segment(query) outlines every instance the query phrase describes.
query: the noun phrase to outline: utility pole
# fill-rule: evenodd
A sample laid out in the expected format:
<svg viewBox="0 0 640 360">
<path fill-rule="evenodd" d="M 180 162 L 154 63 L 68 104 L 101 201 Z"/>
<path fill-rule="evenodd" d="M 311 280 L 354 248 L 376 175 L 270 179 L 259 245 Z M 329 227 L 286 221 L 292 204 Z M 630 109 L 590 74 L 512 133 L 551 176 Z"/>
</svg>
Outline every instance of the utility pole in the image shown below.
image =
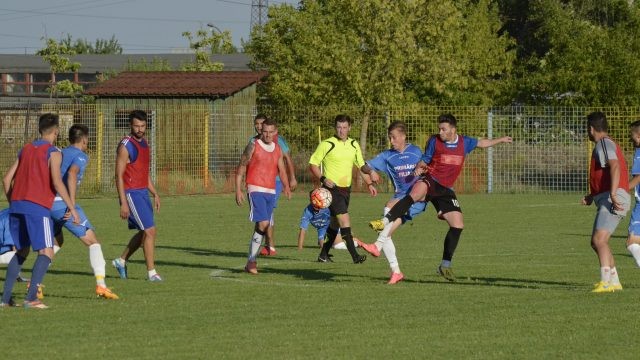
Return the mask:
<svg viewBox="0 0 640 360">
<path fill-rule="evenodd" d="M 250 31 L 253 32 L 254 27 L 258 27 L 260 29 L 267 23 L 268 0 L 252 0 L 251 13 L 251 18 Z"/>
</svg>

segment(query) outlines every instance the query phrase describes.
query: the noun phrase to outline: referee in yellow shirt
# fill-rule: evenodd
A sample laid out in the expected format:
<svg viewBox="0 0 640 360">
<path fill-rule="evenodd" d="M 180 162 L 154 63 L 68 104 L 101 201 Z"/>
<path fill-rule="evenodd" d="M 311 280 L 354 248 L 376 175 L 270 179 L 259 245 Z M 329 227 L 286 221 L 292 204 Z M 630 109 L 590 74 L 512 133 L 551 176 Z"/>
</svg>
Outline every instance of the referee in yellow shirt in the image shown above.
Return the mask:
<svg viewBox="0 0 640 360">
<path fill-rule="evenodd" d="M 350 197 L 353 169 L 354 164 L 362 173 L 370 175 L 365 177 L 369 191 L 372 196 L 378 195 L 374 185 L 378 183 L 380 179 L 379 175 L 364 162 L 360 145 L 356 140 L 349 137 L 349 133 L 353 120 L 347 115 L 337 115 L 334 122 L 336 133 L 333 137 L 326 139 L 319 144 L 309 161 L 311 173 L 320 180 L 321 184 L 332 193 L 332 202 L 330 206 L 331 221 L 327 232 L 328 240 L 324 243 L 317 261 L 322 262 L 332 262 L 329 252 L 333 245 L 339 230 L 342 237 L 352 257 L 354 263 L 361 263 L 366 260 L 366 256 L 357 254 L 351 231 L 348 209 Z M 320 170 L 322 165 L 324 173 Z"/>
</svg>

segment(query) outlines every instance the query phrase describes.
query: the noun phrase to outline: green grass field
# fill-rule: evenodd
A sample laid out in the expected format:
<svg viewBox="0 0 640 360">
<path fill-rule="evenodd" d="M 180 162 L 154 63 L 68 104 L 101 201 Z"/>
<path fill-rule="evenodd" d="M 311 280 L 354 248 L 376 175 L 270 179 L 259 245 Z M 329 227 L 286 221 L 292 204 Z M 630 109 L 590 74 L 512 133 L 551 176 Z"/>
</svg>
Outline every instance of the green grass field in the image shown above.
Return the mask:
<svg viewBox="0 0 640 360">
<path fill-rule="evenodd" d="M 640 294 L 640 273 L 625 248 L 626 218 L 611 241 L 625 291 L 607 294 L 591 294 L 592 284 L 599 280 L 599 265 L 588 243 L 595 209 L 579 205 L 580 195 L 460 195 L 466 225 L 453 264 L 459 281 L 449 284 L 434 274 L 440 260 L 446 224 L 436 219 L 432 207 L 412 224 L 407 224 L 394 235 L 398 256 L 406 280 L 394 286 L 385 285 L 389 272 L 385 258 L 370 258 L 363 264 L 353 265 L 346 251 L 334 250 L 334 264 L 316 263 L 315 230 L 310 229 L 304 251 L 296 250 L 297 226 L 301 211 L 306 203 L 306 193 L 297 193 L 292 201 L 281 200 L 277 215 L 278 256 L 258 259 L 259 277 L 242 273 L 252 227 L 247 217 L 248 206 L 236 207 L 233 196 L 189 197 L 165 197 L 158 218 L 157 267 L 165 282 L 148 283 L 141 251 L 129 263 L 130 280 L 120 280 L 109 261 L 120 253 L 131 234 L 119 218 L 116 199 L 85 199 L 80 202 L 96 227 L 107 261 L 108 285 L 122 297 L 114 302 L 93 297 L 94 282 L 85 246 L 67 233 L 66 242 L 45 279 L 46 310 L 2 309 L 0 314 L 3 337 L 2 358 L 85 359 L 203 359 L 234 358 L 285 359 L 308 358 L 443 359 L 585 358 L 636 359 L 640 329 L 636 307 Z M 354 234 L 370 243 L 376 235 L 366 227 L 369 219 L 377 218 L 388 195 L 382 194 L 376 198 L 354 194 L 351 205 Z M 16 284 L 16 300 L 23 300 L 24 284 Z M 27 277 L 34 259 L 32 255 L 25 266 Z"/>
</svg>

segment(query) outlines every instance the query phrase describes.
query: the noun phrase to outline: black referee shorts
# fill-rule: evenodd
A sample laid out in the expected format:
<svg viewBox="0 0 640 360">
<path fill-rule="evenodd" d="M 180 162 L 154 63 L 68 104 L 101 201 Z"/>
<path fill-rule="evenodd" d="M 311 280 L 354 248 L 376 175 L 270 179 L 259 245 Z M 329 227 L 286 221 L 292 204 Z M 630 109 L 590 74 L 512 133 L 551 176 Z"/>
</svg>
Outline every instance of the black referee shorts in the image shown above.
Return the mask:
<svg viewBox="0 0 640 360">
<path fill-rule="evenodd" d="M 350 195 L 351 187 L 340 187 L 336 186 L 333 188 L 327 188 L 331 193 L 332 197 L 332 201 L 329 207 L 330 215 L 335 217 L 335 216 L 348 213 L 348 208 L 350 200 Z"/>
</svg>

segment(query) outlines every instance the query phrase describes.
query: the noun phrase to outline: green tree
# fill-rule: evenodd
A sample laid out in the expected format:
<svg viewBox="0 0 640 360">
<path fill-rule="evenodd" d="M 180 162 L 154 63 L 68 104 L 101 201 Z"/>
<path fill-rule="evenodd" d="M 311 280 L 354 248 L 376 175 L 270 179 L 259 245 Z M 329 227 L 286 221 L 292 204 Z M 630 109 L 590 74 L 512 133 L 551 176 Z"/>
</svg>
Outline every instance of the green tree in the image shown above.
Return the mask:
<svg viewBox="0 0 640 360">
<path fill-rule="evenodd" d="M 50 64 L 51 76 L 50 87 L 47 89 L 50 93 L 51 98 L 60 94 L 66 95 L 74 97 L 79 96 L 83 90 L 82 86 L 69 80 L 56 81 L 56 74 L 63 73 L 76 73 L 80 67 L 80 63 L 74 62 L 70 60 L 70 56 L 75 55 L 75 51 L 51 38 L 50 38 L 46 40 L 46 47 L 37 51 L 36 54 L 42 57 L 42 59 Z"/>
<path fill-rule="evenodd" d="M 219 32 L 210 32 L 204 29 L 200 29 L 194 33 L 188 32 L 183 32 L 182 36 L 186 38 L 189 42 L 189 47 L 194 51 L 195 57 L 194 61 L 182 64 L 181 70 L 186 71 L 222 71 L 224 64 L 219 62 L 215 62 L 211 61 L 211 54 L 227 54 L 236 53 L 237 49 L 233 45 L 231 41 L 231 35 L 229 31 Z"/>
<path fill-rule="evenodd" d="M 122 54 L 123 49 L 114 35 L 109 39 L 97 39 L 93 44 L 85 39 L 77 39 L 74 41 L 71 35 L 67 33 L 67 37 L 59 41 L 59 44 L 74 50 L 76 54 Z"/>
<path fill-rule="evenodd" d="M 265 87 L 266 94 L 272 102 L 279 104 L 358 105 L 364 109 L 360 138 L 362 149 L 366 152 L 366 139 L 370 110 L 378 106 L 390 106 L 418 102 L 445 103 L 488 103 L 499 90 L 498 81 L 509 72 L 513 56 L 508 37 L 497 33 L 501 25 L 498 13 L 489 0 L 446 2 L 435 0 L 408 1 L 362 0 L 320 1 L 302 1 L 298 9 L 286 4 L 270 7 L 269 21 L 260 31 L 254 30 L 251 40 L 244 49 L 253 56 L 252 66 L 257 69 L 265 69 L 270 72 Z"/>
<path fill-rule="evenodd" d="M 520 24 L 524 24 L 529 30 L 516 36 L 518 43 L 518 60 L 512 83 L 514 99 L 524 103 L 547 103 L 567 105 L 636 105 L 640 103 L 640 82 L 636 81 L 640 76 L 640 59 L 636 56 L 640 50 L 640 12 L 637 4 L 626 0 L 536 0 L 529 3 L 526 15 L 518 16 Z M 507 12 L 515 9 L 503 6 Z M 516 28 L 514 23 L 507 28 Z"/>
</svg>

